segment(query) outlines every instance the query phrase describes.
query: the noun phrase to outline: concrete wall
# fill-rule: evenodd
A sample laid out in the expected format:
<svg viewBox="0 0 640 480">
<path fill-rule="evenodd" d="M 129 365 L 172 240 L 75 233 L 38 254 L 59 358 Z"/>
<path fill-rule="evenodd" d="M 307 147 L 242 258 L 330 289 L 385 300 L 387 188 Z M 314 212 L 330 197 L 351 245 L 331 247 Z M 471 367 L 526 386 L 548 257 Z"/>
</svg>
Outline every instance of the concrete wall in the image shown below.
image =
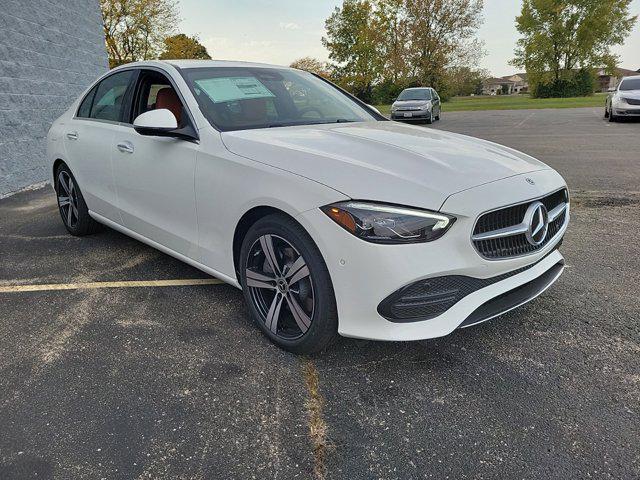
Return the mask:
<svg viewBox="0 0 640 480">
<path fill-rule="evenodd" d="M 98 0 L 1 0 L 0 13 L 0 197 L 30 185 L 46 180 L 48 173 L 45 166 L 45 137 L 50 125 L 93 80 L 107 69 L 107 59 Z"/>
</svg>

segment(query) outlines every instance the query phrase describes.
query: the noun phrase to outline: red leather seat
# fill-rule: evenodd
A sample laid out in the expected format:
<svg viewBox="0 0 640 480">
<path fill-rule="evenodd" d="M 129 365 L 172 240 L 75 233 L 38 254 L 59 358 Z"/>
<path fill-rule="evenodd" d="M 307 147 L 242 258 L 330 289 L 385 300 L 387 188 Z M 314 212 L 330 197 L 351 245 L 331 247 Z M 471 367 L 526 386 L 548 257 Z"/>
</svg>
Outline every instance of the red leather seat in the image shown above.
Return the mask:
<svg viewBox="0 0 640 480">
<path fill-rule="evenodd" d="M 171 111 L 176 118 L 178 124 L 179 126 L 181 122 L 182 112 L 182 106 L 181 102 L 174 89 L 170 87 L 160 89 L 157 93 L 155 108 L 158 109 L 167 109 Z"/>
</svg>

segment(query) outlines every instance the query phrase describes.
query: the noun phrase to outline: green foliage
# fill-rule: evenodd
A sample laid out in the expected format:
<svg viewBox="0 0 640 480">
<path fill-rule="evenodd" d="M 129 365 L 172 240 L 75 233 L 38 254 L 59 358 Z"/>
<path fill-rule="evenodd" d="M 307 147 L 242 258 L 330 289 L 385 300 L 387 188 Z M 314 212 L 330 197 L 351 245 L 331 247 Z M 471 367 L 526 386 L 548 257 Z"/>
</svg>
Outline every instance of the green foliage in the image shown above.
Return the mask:
<svg viewBox="0 0 640 480">
<path fill-rule="evenodd" d="M 290 67 L 316 74 L 325 78 L 330 79 L 332 78 L 331 69 L 329 65 L 325 62 L 323 62 L 312 57 L 304 57 L 296 60 L 291 63 Z"/>
<path fill-rule="evenodd" d="M 613 70 L 618 60 L 617 56 L 612 53 L 611 47 L 622 44 L 637 20 L 637 16 L 631 16 L 629 10 L 632 0 L 524 0 L 520 16 L 516 17 L 516 25 L 521 37 L 518 43 L 512 64 L 526 69 L 533 92 L 548 94 L 561 92 L 586 91 L 586 85 L 579 86 L 579 82 L 586 82 L 586 77 L 579 81 L 574 72 L 579 69 L 588 69 L 603 66 Z"/>
<path fill-rule="evenodd" d="M 532 93 L 535 98 L 559 98 L 585 96 L 593 95 L 595 86 L 595 77 L 593 73 L 586 69 L 581 69 L 574 73 L 568 78 L 562 78 L 545 83 L 540 82 L 534 85 Z"/>
<path fill-rule="evenodd" d="M 164 39 L 165 48 L 159 58 L 162 59 L 200 59 L 209 60 L 211 58 L 205 46 L 200 43 L 197 36 L 191 37 L 181 33 L 176 35 L 171 36 Z"/>
<path fill-rule="evenodd" d="M 173 0 L 100 0 L 107 51 L 109 56 L 109 62 L 111 67 L 134 61 L 153 59 L 157 58 L 164 46 L 164 39 L 175 32 L 175 26 L 179 21 L 177 2 Z"/>
<path fill-rule="evenodd" d="M 328 50 L 334 79 L 341 85 L 365 101 L 389 98 L 409 85 L 434 87 L 445 94 L 451 81 L 447 77 L 447 71 L 455 67 L 475 65 L 484 52 L 474 36 L 482 21 L 481 15 L 483 0 L 344 0 L 341 7 L 337 7 L 325 23 L 327 34 L 322 42 Z M 457 84 L 452 90 L 459 89 Z"/>
<path fill-rule="evenodd" d="M 333 13 L 325 22 L 327 36 L 322 39 L 323 44 L 329 51 L 329 58 L 335 62 L 334 71 L 334 77 L 339 84 L 365 101 L 371 101 L 372 86 L 379 76 L 382 68 L 379 29 L 374 17 L 374 10 L 372 0 L 345 0 L 341 8 L 336 7 Z"/>
</svg>

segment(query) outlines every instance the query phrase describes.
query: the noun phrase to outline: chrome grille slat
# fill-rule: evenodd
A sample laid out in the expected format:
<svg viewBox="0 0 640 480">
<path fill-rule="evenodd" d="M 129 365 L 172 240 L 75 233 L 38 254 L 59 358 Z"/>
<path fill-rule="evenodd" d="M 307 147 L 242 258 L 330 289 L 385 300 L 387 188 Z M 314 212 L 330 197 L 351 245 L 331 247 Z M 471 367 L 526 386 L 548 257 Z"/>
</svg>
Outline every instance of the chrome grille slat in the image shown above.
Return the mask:
<svg viewBox="0 0 640 480">
<path fill-rule="evenodd" d="M 562 189 L 544 197 L 485 213 L 478 218 L 472 236 L 472 242 L 479 254 L 485 258 L 494 260 L 527 255 L 541 249 L 551 241 L 562 229 L 566 222 L 569 205 L 567 189 Z M 527 227 L 524 223 L 524 216 L 530 205 L 535 202 L 542 202 L 548 211 L 548 230 L 543 242 L 539 245 L 531 245 L 525 235 Z"/>
</svg>

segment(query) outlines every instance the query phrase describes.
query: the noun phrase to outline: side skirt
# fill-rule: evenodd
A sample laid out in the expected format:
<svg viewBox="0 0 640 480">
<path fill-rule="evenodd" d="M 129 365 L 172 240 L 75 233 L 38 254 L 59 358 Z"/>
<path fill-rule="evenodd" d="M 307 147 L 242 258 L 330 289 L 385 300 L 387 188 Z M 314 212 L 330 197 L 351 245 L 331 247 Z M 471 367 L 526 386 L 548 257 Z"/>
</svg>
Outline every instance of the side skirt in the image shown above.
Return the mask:
<svg viewBox="0 0 640 480">
<path fill-rule="evenodd" d="M 235 287 L 241 289 L 240 284 L 237 279 L 224 274 L 204 265 L 163 245 L 124 227 L 94 212 L 89 211 L 89 215 L 96 221 L 139 241 L 148 245 L 185 263 L 190 265 Z"/>
</svg>

